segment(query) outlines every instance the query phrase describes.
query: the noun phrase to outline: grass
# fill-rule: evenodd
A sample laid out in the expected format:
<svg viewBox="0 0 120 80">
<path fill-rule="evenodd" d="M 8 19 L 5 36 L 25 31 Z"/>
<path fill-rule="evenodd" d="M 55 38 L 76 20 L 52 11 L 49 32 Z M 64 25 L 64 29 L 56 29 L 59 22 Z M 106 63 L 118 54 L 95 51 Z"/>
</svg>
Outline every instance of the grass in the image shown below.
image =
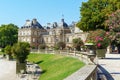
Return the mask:
<svg viewBox="0 0 120 80">
<path fill-rule="evenodd" d="M 60 55 L 46 54 L 31 54 L 28 56 L 28 60 L 32 62 L 34 61 L 34 62 L 38 64 L 43 71 L 42 70 L 42 75 L 40 75 L 40 79 L 38 80 L 62 80 L 71 74 L 79 69 L 85 65 L 84 63 L 75 58 L 64 56 Z"/>
</svg>

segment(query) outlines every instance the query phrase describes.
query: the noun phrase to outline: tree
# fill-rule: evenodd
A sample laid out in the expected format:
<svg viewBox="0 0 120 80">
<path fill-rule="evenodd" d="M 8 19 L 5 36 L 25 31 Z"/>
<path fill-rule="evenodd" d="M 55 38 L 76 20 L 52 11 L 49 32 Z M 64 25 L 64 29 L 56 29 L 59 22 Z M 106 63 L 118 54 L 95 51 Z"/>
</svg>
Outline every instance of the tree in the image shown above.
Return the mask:
<svg viewBox="0 0 120 80">
<path fill-rule="evenodd" d="M 9 59 L 12 59 L 12 50 L 11 52 L 12 47 L 9 45 L 7 46 L 6 46 L 4 50 L 5 50 L 5 52 L 9 57 Z"/>
<path fill-rule="evenodd" d="M 81 18 L 79 22 L 78 21 L 77 25 L 80 29 L 84 31 L 88 31 L 92 30 L 101 29 L 108 30 L 108 28 L 105 24 L 105 20 L 109 19 L 108 18 L 108 15 L 117 10 L 120 9 L 120 0 L 88 0 L 87 2 L 83 2 L 82 5 L 82 7 L 80 9 Z"/>
<path fill-rule="evenodd" d="M 84 44 L 82 40 L 80 39 L 82 38 L 76 38 L 72 40 L 73 44 L 73 47 L 77 49 L 76 50 L 80 51 L 81 50 L 81 46 Z"/>
<path fill-rule="evenodd" d="M 16 25 L 12 24 L 7 24 L 9 25 L 1 25 L 0 30 L 0 47 L 4 47 L 3 48 L 7 45 L 12 45 L 17 42 L 18 36 L 18 27 Z"/>
<path fill-rule="evenodd" d="M 118 53 L 120 53 L 120 10 L 116 10 L 118 11 L 114 12 L 110 15 L 109 16 L 108 20 L 106 20 L 106 25 L 109 26 L 110 32 L 110 36 L 112 41 L 111 44 L 112 46 L 115 45 L 118 47 Z"/>
<path fill-rule="evenodd" d="M 30 47 L 29 43 L 25 42 L 21 42 L 14 44 L 12 48 L 12 51 L 16 57 L 18 63 L 25 63 L 26 60 L 28 55 L 29 55 L 30 51 Z"/>
</svg>

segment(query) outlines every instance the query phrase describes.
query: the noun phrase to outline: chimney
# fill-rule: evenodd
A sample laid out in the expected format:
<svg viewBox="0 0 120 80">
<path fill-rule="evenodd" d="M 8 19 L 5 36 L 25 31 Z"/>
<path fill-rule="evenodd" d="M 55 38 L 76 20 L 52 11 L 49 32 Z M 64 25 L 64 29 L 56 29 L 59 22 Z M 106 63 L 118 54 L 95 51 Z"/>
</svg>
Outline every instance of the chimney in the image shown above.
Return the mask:
<svg viewBox="0 0 120 80">
<path fill-rule="evenodd" d="M 32 24 L 36 25 L 37 23 L 37 19 L 34 18 L 32 21 Z"/>
<path fill-rule="evenodd" d="M 64 22 L 64 19 L 62 17 L 61 22 Z"/>
<path fill-rule="evenodd" d="M 31 21 L 35 21 L 36 23 L 37 19 L 35 18 Z"/>
<path fill-rule="evenodd" d="M 30 22 L 29 18 L 28 20 L 27 18 L 26 22 Z"/>
</svg>

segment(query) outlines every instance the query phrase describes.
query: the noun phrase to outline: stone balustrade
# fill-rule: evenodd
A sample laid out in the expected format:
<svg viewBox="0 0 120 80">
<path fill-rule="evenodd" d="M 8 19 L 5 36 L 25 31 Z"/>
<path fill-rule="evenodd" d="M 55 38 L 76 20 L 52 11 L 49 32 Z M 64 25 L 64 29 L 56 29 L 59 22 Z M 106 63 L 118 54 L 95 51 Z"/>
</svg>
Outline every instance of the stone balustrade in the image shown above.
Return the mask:
<svg viewBox="0 0 120 80">
<path fill-rule="evenodd" d="M 87 65 L 85 66 L 74 73 L 63 80 L 97 80 L 97 66 L 95 65 Z"/>
</svg>

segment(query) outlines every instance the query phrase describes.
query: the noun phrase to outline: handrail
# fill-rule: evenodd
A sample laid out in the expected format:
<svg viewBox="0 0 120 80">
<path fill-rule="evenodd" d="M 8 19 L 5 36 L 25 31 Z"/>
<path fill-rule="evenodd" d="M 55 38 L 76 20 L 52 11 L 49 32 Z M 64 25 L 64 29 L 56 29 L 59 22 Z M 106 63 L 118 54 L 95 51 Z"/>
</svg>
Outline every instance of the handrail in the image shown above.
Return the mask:
<svg viewBox="0 0 120 80">
<path fill-rule="evenodd" d="M 95 65 L 87 65 L 85 66 L 74 73 L 63 80 L 97 80 L 97 66 Z"/>
</svg>

